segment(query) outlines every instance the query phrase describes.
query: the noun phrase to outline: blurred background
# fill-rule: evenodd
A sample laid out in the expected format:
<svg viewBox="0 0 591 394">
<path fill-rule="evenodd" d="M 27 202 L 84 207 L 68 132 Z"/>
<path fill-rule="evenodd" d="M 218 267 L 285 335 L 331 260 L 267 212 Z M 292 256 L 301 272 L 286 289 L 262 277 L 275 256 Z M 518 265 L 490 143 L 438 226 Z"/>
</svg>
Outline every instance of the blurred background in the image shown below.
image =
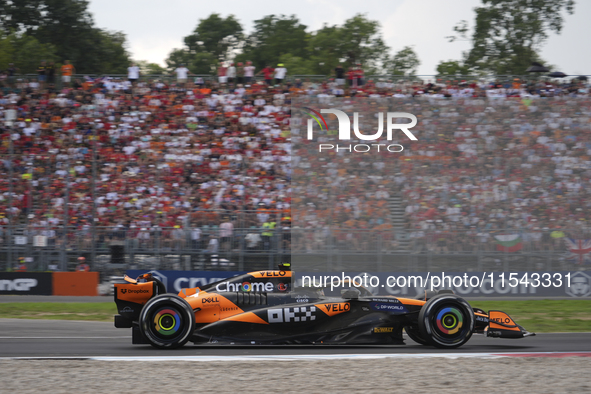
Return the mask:
<svg viewBox="0 0 591 394">
<path fill-rule="evenodd" d="M 406 2 L 376 5 L 368 13 L 316 13 L 313 18 L 281 13 L 254 14 L 193 11 L 183 1 L 175 5 L 175 15 L 186 23 L 151 12 L 143 18 L 135 2 L 107 15 L 97 2 L 62 0 L 30 3 L 10 1 L 0 4 L 0 117 L 2 121 L 0 155 L 0 271 L 98 271 L 105 277 L 132 269 L 189 270 L 250 270 L 272 268 L 294 256 L 333 271 L 362 266 L 369 271 L 541 271 L 588 270 L 591 253 L 589 226 L 590 160 L 589 55 L 571 38 L 589 27 L 580 17 L 588 5 L 565 0 L 466 1 L 462 10 L 433 1 L 425 12 Z M 369 103 L 367 108 L 403 109 L 418 116 L 417 141 L 408 144 L 402 154 L 333 155 L 321 162 L 297 146 L 302 119 L 292 104 L 331 105 L 338 99 Z M 139 24 L 159 33 L 152 52 L 138 38 Z M 435 42 L 431 27 L 446 28 Z M 554 42 L 564 33 L 567 41 Z"/>
</svg>

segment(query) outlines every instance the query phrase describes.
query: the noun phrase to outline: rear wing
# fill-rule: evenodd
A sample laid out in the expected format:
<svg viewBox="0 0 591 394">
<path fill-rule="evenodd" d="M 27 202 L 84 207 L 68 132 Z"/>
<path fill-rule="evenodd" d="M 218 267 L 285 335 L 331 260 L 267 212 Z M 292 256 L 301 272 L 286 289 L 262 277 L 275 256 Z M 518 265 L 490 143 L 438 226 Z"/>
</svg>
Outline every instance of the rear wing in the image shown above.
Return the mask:
<svg viewBox="0 0 591 394">
<path fill-rule="evenodd" d="M 150 273 L 139 275 L 137 279 L 130 278 L 129 276 L 125 275 L 122 282 L 114 284 L 114 300 L 116 304 L 119 315 L 115 316 L 116 327 L 131 327 L 132 321 L 137 321 L 144 304 L 153 297 L 157 295 L 166 293 L 166 289 L 163 283 Z"/>
</svg>

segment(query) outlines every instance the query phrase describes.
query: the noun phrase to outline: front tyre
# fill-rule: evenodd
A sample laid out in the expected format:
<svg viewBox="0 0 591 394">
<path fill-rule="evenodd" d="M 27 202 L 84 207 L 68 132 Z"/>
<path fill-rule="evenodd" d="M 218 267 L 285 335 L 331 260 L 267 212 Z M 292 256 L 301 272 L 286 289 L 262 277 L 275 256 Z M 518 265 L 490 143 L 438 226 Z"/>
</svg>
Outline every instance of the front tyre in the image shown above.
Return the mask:
<svg viewBox="0 0 591 394">
<path fill-rule="evenodd" d="M 141 312 L 139 319 L 139 327 L 142 334 L 153 347 L 164 349 L 172 349 L 181 347 L 189 340 L 195 328 L 195 316 L 189 304 L 183 299 L 175 295 L 164 294 L 153 298 L 146 303 Z"/>
<path fill-rule="evenodd" d="M 462 298 L 452 294 L 442 294 L 430 299 L 421 309 L 418 320 L 419 332 L 424 339 L 431 345 L 440 348 L 456 348 L 461 346 L 467 342 L 471 337 L 474 329 L 475 320 L 473 311 L 470 305 Z"/>
</svg>

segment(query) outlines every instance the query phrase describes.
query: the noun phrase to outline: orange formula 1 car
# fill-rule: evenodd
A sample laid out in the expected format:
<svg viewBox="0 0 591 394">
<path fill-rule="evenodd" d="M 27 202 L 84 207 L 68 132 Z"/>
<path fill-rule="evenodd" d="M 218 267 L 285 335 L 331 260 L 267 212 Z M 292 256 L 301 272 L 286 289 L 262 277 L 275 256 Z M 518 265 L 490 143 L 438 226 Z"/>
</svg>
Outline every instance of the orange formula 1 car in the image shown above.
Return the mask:
<svg viewBox="0 0 591 394">
<path fill-rule="evenodd" d="M 404 345 L 403 328 L 414 342 L 441 348 L 454 348 L 464 345 L 476 333 L 502 338 L 521 338 L 533 335 L 514 322 L 507 314 L 500 311 L 485 311 L 471 307 L 467 301 L 449 291 L 428 292 L 420 299 L 401 298 L 390 296 L 374 296 L 364 287 L 354 286 L 342 290 L 340 296 L 327 296 L 321 288 L 292 288 L 292 273 L 287 266 L 280 266 L 280 270 L 258 271 L 233 277 L 198 288 L 185 288 L 177 295 L 166 293 L 165 285 L 149 273 L 133 279 L 126 276 L 124 282 L 115 284 L 114 296 L 119 314 L 115 316 L 115 328 L 132 328 L 133 344 L 149 344 L 158 348 L 178 348 L 190 341 L 197 343 L 243 344 L 325 344 L 346 345 L 381 344 Z"/>
</svg>

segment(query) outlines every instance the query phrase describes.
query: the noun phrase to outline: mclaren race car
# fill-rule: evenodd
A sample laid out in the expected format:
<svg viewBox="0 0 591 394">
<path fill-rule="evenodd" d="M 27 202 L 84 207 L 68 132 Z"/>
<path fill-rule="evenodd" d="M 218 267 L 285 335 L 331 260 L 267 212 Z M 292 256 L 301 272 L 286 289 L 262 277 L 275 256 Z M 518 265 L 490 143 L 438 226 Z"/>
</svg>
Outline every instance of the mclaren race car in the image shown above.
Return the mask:
<svg viewBox="0 0 591 394">
<path fill-rule="evenodd" d="M 287 266 L 282 265 L 279 270 L 257 271 L 233 277 L 198 288 L 185 288 L 177 295 L 167 293 L 164 284 L 148 272 L 135 279 L 126 276 L 123 282 L 115 284 L 114 296 L 119 314 L 115 316 L 115 328 L 132 328 L 132 344 L 149 344 L 157 348 L 168 349 L 181 347 L 189 341 L 201 343 L 272 345 L 306 344 L 343 345 L 404 345 L 403 330 L 417 343 L 442 348 L 456 348 L 466 343 L 474 333 L 501 338 L 521 338 L 533 335 L 514 322 L 507 314 L 500 311 L 486 311 L 471 307 L 467 301 L 447 290 L 442 290 L 437 293 L 428 291 L 419 299 L 402 298 L 390 296 L 375 296 L 368 290 L 354 283 L 336 295 L 328 295 L 320 288 L 292 287 L 292 273 Z"/>
</svg>

